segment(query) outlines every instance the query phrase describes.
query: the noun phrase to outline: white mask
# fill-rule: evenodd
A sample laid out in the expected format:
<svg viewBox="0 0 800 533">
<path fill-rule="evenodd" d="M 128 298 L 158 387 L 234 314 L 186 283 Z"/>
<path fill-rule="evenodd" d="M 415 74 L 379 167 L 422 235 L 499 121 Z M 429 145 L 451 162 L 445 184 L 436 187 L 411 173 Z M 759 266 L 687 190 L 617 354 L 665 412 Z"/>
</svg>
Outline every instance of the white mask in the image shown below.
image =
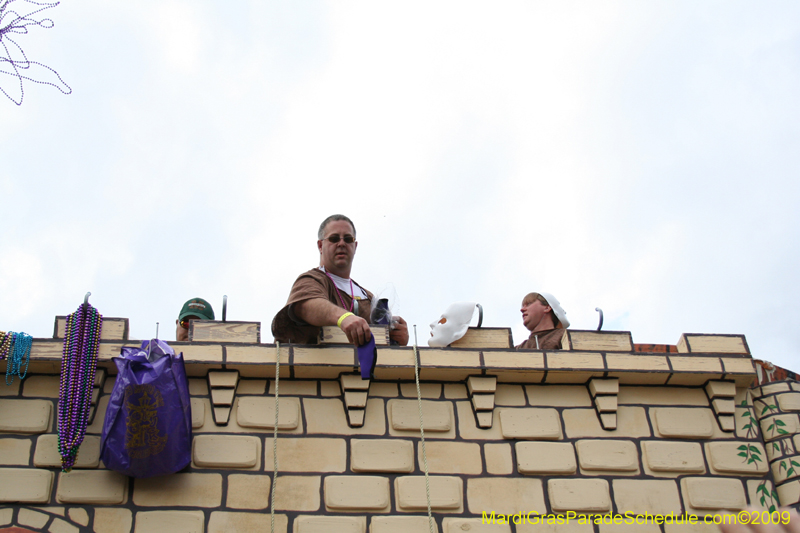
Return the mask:
<svg viewBox="0 0 800 533">
<path fill-rule="evenodd" d="M 442 315 L 439 321 L 431 324 L 431 337 L 428 341 L 428 345 L 432 347 L 445 347 L 463 337 L 467 331 L 476 307 L 476 303 L 472 302 L 459 302 L 450 305 Z"/>
</svg>

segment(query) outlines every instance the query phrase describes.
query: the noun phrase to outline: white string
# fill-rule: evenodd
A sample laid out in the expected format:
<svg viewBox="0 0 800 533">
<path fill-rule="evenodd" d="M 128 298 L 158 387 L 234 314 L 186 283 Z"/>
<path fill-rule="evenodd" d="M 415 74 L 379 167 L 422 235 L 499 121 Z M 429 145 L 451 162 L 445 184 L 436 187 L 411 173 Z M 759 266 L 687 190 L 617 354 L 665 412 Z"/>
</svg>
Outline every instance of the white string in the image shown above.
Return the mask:
<svg viewBox="0 0 800 533">
<path fill-rule="evenodd" d="M 419 359 L 417 345 L 417 339 L 416 324 L 414 328 L 415 339 L 413 347 L 414 351 L 415 374 L 415 378 L 417 394 L 420 425 L 421 444 L 424 468 L 425 482 L 426 487 L 427 507 L 430 533 L 435 533 L 434 523 L 432 517 L 428 465 L 425 445 L 421 393 L 421 389 L 419 379 Z"/>
<path fill-rule="evenodd" d="M 280 343 L 276 340 L 276 366 L 275 389 L 275 417 L 273 439 L 273 448 L 274 468 L 271 492 L 271 503 L 270 507 L 271 511 L 271 533 L 275 533 L 275 495 L 276 491 L 278 467 L 277 448 L 279 409 L 279 383 L 280 361 Z"/>
</svg>

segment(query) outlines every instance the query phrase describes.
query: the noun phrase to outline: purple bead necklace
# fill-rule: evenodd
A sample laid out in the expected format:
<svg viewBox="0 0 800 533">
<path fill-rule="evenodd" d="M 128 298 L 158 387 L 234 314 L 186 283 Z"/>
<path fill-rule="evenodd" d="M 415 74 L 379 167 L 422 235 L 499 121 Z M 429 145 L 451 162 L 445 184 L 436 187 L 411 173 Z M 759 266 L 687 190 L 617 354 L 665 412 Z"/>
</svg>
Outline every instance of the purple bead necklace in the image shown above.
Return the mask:
<svg viewBox="0 0 800 533">
<path fill-rule="evenodd" d="M 102 315 L 90 304 L 84 303 L 72 314 L 68 316 L 66 321 L 58 409 L 58 425 L 59 451 L 62 458 L 62 472 L 69 472 L 75 464 L 80 446 L 84 438 L 90 412 L 91 396 L 95 376 L 102 325 Z"/>
</svg>

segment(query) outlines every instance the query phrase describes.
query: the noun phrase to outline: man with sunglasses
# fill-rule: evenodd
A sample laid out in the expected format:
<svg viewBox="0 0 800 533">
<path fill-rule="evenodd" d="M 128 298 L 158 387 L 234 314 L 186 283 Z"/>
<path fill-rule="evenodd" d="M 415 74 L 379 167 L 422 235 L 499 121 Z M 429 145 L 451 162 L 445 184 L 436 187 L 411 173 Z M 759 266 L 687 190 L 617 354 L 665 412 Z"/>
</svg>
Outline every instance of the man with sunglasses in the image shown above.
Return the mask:
<svg viewBox="0 0 800 533">
<path fill-rule="evenodd" d="M 326 218 L 319 227 L 317 245 L 320 255 L 320 266 L 301 274 L 294 283 L 286 305 L 278 312 L 272 323 L 272 333 L 277 341 L 304 344 L 312 344 L 317 342 L 321 326 L 338 326 L 343 330 L 350 342 L 356 345 L 363 345 L 369 341 L 371 333 L 369 324 L 373 295 L 350 278 L 353 259 L 358 245 L 354 225 L 348 217 L 338 214 Z M 405 320 L 396 316 L 398 320 L 389 336 L 403 346 L 408 343 L 408 329 Z"/>
<path fill-rule="evenodd" d="M 176 341 L 188 341 L 189 323 L 192 320 L 214 320 L 214 312 L 210 304 L 205 300 L 201 298 L 193 298 L 184 304 L 180 312 L 179 317 L 176 321 Z"/>
</svg>

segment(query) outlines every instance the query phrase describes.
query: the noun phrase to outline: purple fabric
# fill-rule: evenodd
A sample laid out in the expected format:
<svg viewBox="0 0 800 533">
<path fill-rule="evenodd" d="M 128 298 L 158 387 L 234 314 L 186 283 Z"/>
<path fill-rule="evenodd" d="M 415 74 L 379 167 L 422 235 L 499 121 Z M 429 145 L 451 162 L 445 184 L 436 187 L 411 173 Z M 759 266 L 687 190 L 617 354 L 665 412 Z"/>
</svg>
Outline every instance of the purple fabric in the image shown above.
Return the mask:
<svg viewBox="0 0 800 533">
<path fill-rule="evenodd" d="M 372 334 L 368 343 L 357 348 L 358 357 L 360 366 L 360 370 L 362 379 L 370 379 L 375 378 L 373 374 L 377 356 L 377 351 L 374 337 Z"/>
<path fill-rule="evenodd" d="M 132 477 L 143 478 L 174 473 L 186 467 L 191 461 L 192 432 L 190 399 L 182 354 L 176 355 L 174 351 L 166 342 L 155 339 L 151 341 L 143 341 L 141 349 L 124 347 L 120 357 L 113 358 L 118 370 L 117 378 L 109 402 L 102 431 L 100 456 L 106 467 Z"/>
</svg>

